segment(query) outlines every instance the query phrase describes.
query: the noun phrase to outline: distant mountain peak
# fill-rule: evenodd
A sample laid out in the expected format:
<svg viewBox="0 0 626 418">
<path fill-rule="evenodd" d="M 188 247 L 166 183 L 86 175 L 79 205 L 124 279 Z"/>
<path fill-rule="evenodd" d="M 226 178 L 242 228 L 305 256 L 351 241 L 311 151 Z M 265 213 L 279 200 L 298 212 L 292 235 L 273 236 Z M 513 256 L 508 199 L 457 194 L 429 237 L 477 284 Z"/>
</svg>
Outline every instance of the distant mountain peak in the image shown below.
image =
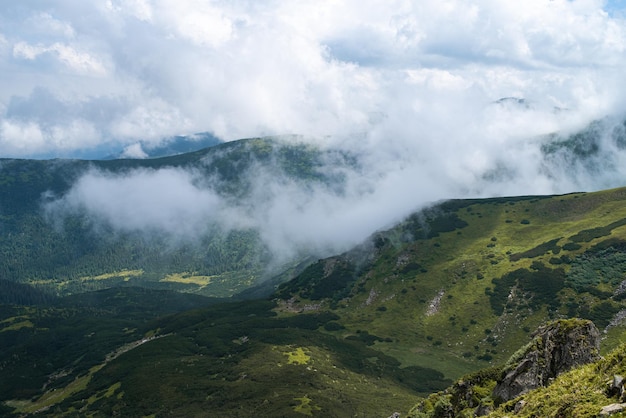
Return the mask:
<svg viewBox="0 0 626 418">
<path fill-rule="evenodd" d="M 164 138 L 157 145 L 145 140 L 140 140 L 124 147 L 119 153 L 110 155 L 103 159 L 135 159 L 158 158 L 183 154 L 214 146 L 224 142 L 208 132 L 206 132 L 189 135 L 180 135 Z"/>
</svg>

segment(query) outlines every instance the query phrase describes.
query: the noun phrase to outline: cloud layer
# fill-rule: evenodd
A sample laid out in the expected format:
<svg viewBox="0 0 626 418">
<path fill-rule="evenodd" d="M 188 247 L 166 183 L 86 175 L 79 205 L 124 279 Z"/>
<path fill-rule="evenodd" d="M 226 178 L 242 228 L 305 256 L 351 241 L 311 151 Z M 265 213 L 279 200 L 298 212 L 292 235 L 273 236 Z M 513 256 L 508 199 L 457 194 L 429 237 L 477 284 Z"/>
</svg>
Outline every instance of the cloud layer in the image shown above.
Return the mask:
<svg viewBox="0 0 626 418">
<path fill-rule="evenodd" d="M 343 160 L 330 157 L 316 168 L 318 176 L 336 181 L 316 181 L 314 176 L 304 180 L 279 169 L 279 151 L 265 162 L 231 162 L 238 172 L 238 183 L 227 183 L 217 175 L 205 176 L 210 171 L 211 157 L 203 162 L 210 167 L 139 169 L 114 173 L 93 169 L 82 175 L 66 194 L 46 201 L 45 209 L 51 219 L 61 219 L 69 214 L 84 214 L 97 232 L 104 224 L 108 232 L 138 233 L 146 237 L 164 237 L 172 246 L 201 242 L 205 237 L 235 230 L 255 230 L 278 264 L 303 254 L 323 256 L 341 252 L 363 241 L 374 232 L 391 226 L 418 209 L 444 199 L 512 195 L 548 194 L 595 190 L 623 186 L 626 182 L 626 124 L 623 118 L 607 118 L 571 135 L 521 136 L 515 141 L 500 141 L 500 136 L 486 137 L 489 147 L 478 149 L 449 147 L 446 152 L 432 153 L 433 143 L 419 141 L 411 148 L 401 141 L 387 147 L 373 147 L 361 137 L 353 137 L 344 146 L 351 157 Z M 527 102 L 511 99 L 492 104 L 491 112 L 502 118 L 520 119 L 530 123 L 537 111 Z M 239 184 L 241 193 L 230 194 L 233 184 Z M 560 119 L 562 113 L 552 111 L 553 118 Z M 362 146 L 354 153 L 356 141 Z M 280 147 L 275 139 L 274 150 Z"/>
<path fill-rule="evenodd" d="M 383 140 L 400 131 L 411 141 L 419 134 L 441 135 L 448 125 L 441 120 L 459 116 L 458 110 L 473 112 L 502 97 L 523 97 L 546 105 L 570 109 L 579 121 L 610 113 L 623 105 L 622 93 L 615 87 L 623 83 L 626 41 L 626 29 L 613 1 L 607 4 L 598 0 L 533 0 L 521 3 L 492 0 L 460 1 L 307 1 L 111 0 L 100 2 L 24 0 L 0 5 L 0 67 L 4 75 L 0 96 L 0 153 L 5 157 L 81 155 L 85 150 L 128 145 L 140 139 L 157 141 L 170 135 L 209 131 L 226 140 L 260 135 L 295 133 L 338 138 L 379 129 Z M 423 123 L 404 126 L 407 119 Z"/>
<path fill-rule="evenodd" d="M 595 0 L 529 0 L 521 3 L 496 0 L 406 0 L 234 1 L 185 0 L 23 1 L 0 5 L 0 68 L 4 77 L 0 93 L 0 157 L 82 156 L 124 148 L 138 156 L 137 142 L 158 144 L 165 137 L 207 130 L 224 140 L 293 133 L 304 135 L 320 147 L 346 149 L 358 156 L 362 170 L 348 174 L 343 194 L 320 187 L 310 191 L 288 181 L 271 183 L 255 172 L 257 199 L 235 208 L 218 198 L 210 185 L 200 183 L 195 174 L 171 170 L 156 172 L 139 171 L 125 178 L 94 172 L 81 179 L 64 199 L 67 207 L 80 207 L 121 230 L 197 231 L 206 219 L 258 228 L 267 244 L 279 252 L 304 246 L 349 245 L 428 202 L 453 197 L 554 193 L 624 185 L 624 149 L 611 138 L 611 131 L 625 113 L 626 21 L 618 3 Z M 544 153 L 548 135 L 558 131 L 566 136 L 607 115 L 611 121 L 602 135 L 595 163 L 605 163 L 600 173 L 564 152 Z M 175 196 L 163 195 L 161 185 L 171 186 Z M 144 201 L 161 210 L 156 213 L 142 206 Z M 196 202 L 192 211 L 182 201 Z"/>
</svg>

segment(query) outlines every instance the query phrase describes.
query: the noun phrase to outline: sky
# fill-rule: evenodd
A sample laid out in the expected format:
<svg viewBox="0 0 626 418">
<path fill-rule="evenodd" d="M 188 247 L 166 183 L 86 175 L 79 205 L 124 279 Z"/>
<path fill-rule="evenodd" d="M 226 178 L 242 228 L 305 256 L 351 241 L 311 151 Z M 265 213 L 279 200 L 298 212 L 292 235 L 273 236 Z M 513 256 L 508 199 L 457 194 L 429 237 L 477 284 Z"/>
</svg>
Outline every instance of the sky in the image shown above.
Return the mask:
<svg viewBox="0 0 626 418">
<path fill-rule="evenodd" d="M 286 180 L 277 185 L 259 181 L 258 192 L 272 197 L 234 209 L 219 201 L 210 185 L 198 190 L 194 174 L 172 171 L 127 173 L 123 180 L 108 173 L 88 173 L 63 199 L 66 207 L 81 208 L 122 230 L 195 230 L 198 223 L 239 213 L 237 222 L 259 228 L 270 245 L 278 249 L 310 245 L 346 247 L 425 204 L 445 198 L 560 193 L 626 185 L 626 146 L 611 139 L 626 111 L 626 0 L 529 0 L 522 2 L 495 0 L 265 0 L 102 0 L 24 0 L 0 2 L 0 158 L 60 158 L 102 155 L 125 149 L 127 155 L 145 155 L 140 146 L 158 145 L 169 136 L 208 132 L 225 141 L 270 135 L 299 134 L 321 147 L 345 149 L 358 154 L 364 170 L 347 176 L 346 193 L 340 195 L 324 189 L 304 191 Z M 578 131 L 599 119 L 604 121 L 599 153 L 592 169 L 566 153 L 543 154 L 546 143 Z M 167 183 L 201 204 L 195 214 L 177 198 L 168 199 L 159 184 Z M 161 212 L 148 216 L 127 212 L 147 201 Z M 132 205 L 110 206 L 118 196 L 144 196 Z M 175 219 L 197 220 L 177 229 Z"/>
<path fill-rule="evenodd" d="M 129 146 L 140 140 L 157 144 L 165 137 L 209 131 L 224 140 L 289 133 L 338 138 L 375 130 L 395 133 L 397 120 L 416 119 L 424 123 L 406 134 L 447 129 L 445 119 L 464 108 L 476 112 L 502 97 L 522 97 L 545 108 L 560 107 L 576 113 L 579 123 L 623 107 L 622 88 L 626 26 L 623 19 L 624 0 L 531 0 L 524 2 L 505 2 L 497 0 L 388 0 L 255 1 L 239 0 L 114 0 L 98 1 L 66 0 L 22 0 L 1 2 L 0 9 L 0 157 L 71 157 Z M 540 131 L 556 129 L 555 122 L 543 120 Z"/>
</svg>

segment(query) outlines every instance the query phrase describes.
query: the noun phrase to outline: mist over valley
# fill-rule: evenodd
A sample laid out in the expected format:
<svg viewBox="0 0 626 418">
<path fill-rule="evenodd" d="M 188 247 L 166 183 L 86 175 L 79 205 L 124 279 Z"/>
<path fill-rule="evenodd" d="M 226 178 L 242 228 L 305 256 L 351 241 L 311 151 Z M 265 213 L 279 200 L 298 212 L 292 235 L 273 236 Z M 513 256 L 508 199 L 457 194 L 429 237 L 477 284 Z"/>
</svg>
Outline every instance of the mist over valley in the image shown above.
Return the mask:
<svg viewBox="0 0 626 418">
<path fill-rule="evenodd" d="M 0 416 L 13 417 L 196 417 L 278 416 L 443 418 L 469 416 L 601 416 L 624 412 L 626 288 L 626 100 L 625 94 L 626 6 L 619 0 L 442 1 L 370 0 L 270 2 L 195 0 L 24 1 L 0 5 L 0 334 Z"/>
</svg>

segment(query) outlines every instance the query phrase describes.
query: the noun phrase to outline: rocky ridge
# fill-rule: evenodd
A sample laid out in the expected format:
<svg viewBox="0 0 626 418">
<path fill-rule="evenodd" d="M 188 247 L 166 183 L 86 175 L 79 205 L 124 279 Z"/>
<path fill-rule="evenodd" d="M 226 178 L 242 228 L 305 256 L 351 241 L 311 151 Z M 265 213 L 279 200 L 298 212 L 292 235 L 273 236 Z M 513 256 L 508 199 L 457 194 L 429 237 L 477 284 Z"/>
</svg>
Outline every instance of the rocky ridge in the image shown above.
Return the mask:
<svg viewBox="0 0 626 418">
<path fill-rule="evenodd" d="M 441 418 L 450 418 L 469 414 L 473 416 L 484 416 L 493 411 L 495 407 L 508 402 L 511 406 L 511 412 L 517 413 L 524 408 L 524 401 L 518 398 L 534 389 L 547 386 L 558 376 L 576 367 L 594 362 L 600 358 L 599 353 L 600 333 L 597 328 L 591 321 L 579 319 L 569 319 L 551 322 L 537 329 L 531 342 L 514 354 L 504 366 L 485 369 L 462 378 L 446 390 L 432 395 L 414 407 L 409 413 L 409 417 L 416 418 L 434 417 Z"/>
</svg>

